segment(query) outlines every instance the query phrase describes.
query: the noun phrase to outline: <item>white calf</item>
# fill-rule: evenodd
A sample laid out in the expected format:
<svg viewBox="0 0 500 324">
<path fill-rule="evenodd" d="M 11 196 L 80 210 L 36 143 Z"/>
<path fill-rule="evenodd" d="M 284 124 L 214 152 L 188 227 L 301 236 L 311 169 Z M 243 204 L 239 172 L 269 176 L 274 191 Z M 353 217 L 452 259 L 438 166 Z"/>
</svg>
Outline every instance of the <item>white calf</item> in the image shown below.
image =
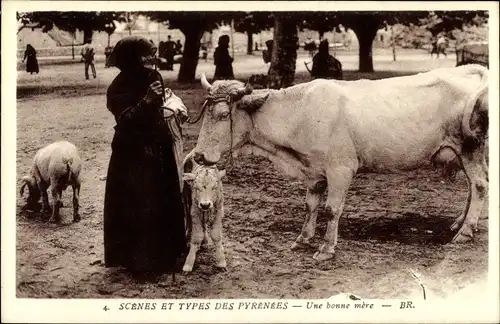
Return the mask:
<svg viewBox="0 0 500 324">
<path fill-rule="evenodd" d="M 222 243 L 222 219 L 224 214 L 223 205 L 223 188 L 221 179 L 225 176 L 225 170 L 219 171 L 216 166 L 205 166 L 199 165 L 193 161 L 194 168 L 191 173 L 184 173 L 183 178 L 190 186 L 192 191 L 191 195 L 192 201 L 190 213 L 192 230 L 191 228 L 190 249 L 183 268 L 183 272 L 187 273 L 192 271 L 197 252 L 203 242 L 208 243 L 210 236 L 213 241 L 215 248 L 216 266 L 222 270 L 227 272 L 223 246 Z"/>
</svg>

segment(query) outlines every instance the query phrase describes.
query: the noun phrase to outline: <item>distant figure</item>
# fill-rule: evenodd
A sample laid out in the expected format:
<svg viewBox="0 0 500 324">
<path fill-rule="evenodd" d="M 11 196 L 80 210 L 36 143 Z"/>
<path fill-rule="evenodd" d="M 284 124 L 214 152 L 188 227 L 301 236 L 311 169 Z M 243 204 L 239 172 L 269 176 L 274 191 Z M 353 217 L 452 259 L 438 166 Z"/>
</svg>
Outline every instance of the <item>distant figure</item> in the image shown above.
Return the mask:
<svg viewBox="0 0 500 324">
<path fill-rule="evenodd" d="M 108 61 L 111 53 L 112 53 L 113 49 L 113 47 L 111 46 L 107 46 L 105 49 L 105 60 L 106 58 L 105 64 L 105 68 L 108 68 L 110 66 Z"/>
<path fill-rule="evenodd" d="M 329 53 L 329 45 L 328 40 L 324 39 L 320 44 L 318 53 L 313 57 L 313 62 L 312 71 L 310 71 L 312 77 L 316 79 L 317 78 L 330 79 L 337 79 L 341 80 L 343 78 L 342 71 L 342 66 L 340 62 L 331 55 Z"/>
<path fill-rule="evenodd" d="M 177 41 L 175 45 L 176 54 L 182 54 L 182 47 L 183 47 L 180 40 L 177 40 Z"/>
<path fill-rule="evenodd" d="M 95 50 L 92 44 L 90 39 L 89 39 L 85 41 L 85 44 L 82 49 L 81 52 L 82 59 L 81 59 L 85 64 L 85 77 L 88 81 L 89 77 L 89 73 L 88 72 L 89 66 L 91 67 L 94 80 L 96 77 L 96 72 L 95 68 L 94 63 Z"/>
<path fill-rule="evenodd" d="M 229 45 L 230 39 L 228 35 L 224 35 L 219 37 L 218 46 L 215 50 L 214 55 L 214 63 L 216 67 L 214 77 L 215 80 L 227 80 L 234 79 L 234 75 L 232 66 L 233 58 L 229 54 Z"/>
<path fill-rule="evenodd" d="M 446 50 L 447 45 L 447 41 L 445 37 L 442 34 L 438 37 L 433 37 L 431 41 L 432 41 L 432 44 L 431 57 L 433 57 L 433 54 L 436 53 L 438 59 L 440 53 L 447 57 Z"/>
<path fill-rule="evenodd" d="M 165 43 L 164 41 L 160 41 L 159 43 L 158 52 L 158 56 L 164 58 L 165 58 Z"/>
<path fill-rule="evenodd" d="M 312 57 L 317 48 L 316 43 L 310 38 L 312 37 L 308 37 L 306 41 L 305 42 L 304 46 L 304 50 L 308 51 L 310 56 Z"/>
<path fill-rule="evenodd" d="M 167 36 L 167 41 L 165 44 L 165 58 L 167 62 L 166 66 L 166 70 L 171 71 L 173 71 L 174 57 L 174 56 L 176 52 L 176 46 L 175 42 L 172 41 L 170 35 Z"/>
<path fill-rule="evenodd" d="M 259 51 L 259 47 L 257 42 L 255 42 L 254 45 L 254 51 Z"/>
<path fill-rule="evenodd" d="M 36 51 L 32 45 L 31 44 L 27 44 L 23 60 L 22 59 L 23 64 L 25 60 L 27 60 L 26 67 L 26 71 L 31 74 L 35 73 L 38 74 L 39 72 L 39 67 L 38 62 L 36 56 Z"/>
<path fill-rule="evenodd" d="M 273 41 L 274 40 L 267 40 L 265 43 L 267 49 L 262 51 L 264 52 L 262 53 L 263 59 L 266 64 L 271 62 L 272 53 Z"/>
</svg>

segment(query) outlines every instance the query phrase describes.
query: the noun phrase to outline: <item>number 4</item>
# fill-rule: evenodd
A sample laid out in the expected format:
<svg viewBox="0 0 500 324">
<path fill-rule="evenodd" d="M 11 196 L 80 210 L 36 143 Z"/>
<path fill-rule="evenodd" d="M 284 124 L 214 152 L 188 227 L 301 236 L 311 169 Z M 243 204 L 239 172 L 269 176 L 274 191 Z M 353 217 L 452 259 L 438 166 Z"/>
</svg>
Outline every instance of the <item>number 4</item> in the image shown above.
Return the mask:
<svg viewBox="0 0 500 324">
<path fill-rule="evenodd" d="M 106 311 L 108 311 L 110 309 L 106 306 L 104 306 L 103 310 Z"/>
</svg>

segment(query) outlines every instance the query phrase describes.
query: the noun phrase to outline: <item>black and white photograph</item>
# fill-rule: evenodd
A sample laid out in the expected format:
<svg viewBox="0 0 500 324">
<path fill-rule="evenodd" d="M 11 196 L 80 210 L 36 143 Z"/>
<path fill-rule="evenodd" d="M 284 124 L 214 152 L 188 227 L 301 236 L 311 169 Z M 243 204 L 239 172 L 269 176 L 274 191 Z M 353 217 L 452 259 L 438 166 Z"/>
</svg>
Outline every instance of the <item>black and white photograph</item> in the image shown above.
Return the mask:
<svg viewBox="0 0 500 324">
<path fill-rule="evenodd" d="M 2 302 L 2 322 L 91 321 L 117 316 L 117 321 L 303 322 L 328 321 L 411 322 L 423 318 L 428 322 L 450 320 L 498 322 L 498 252 L 499 210 L 498 199 L 498 71 L 498 2 L 367 2 L 297 1 L 190 2 L 4 1 L 2 5 L 2 297 L 9 295 L 11 306 Z M 44 305 L 45 301 L 93 302 L 62 318 L 62 306 L 41 306 L 39 317 L 28 315 L 25 303 Z M 456 314 L 446 315 L 440 302 L 449 303 Z M 429 306 L 437 315 L 425 317 Z"/>
</svg>

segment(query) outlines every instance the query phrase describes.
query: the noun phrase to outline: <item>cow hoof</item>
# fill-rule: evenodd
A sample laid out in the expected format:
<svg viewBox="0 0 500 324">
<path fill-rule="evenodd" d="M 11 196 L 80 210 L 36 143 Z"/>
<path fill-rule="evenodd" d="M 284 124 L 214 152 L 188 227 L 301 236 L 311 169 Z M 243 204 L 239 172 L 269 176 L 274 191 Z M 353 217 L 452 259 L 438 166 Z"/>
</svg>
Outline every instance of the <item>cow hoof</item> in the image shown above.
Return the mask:
<svg viewBox="0 0 500 324">
<path fill-rule="evenodd" d="M 73 218 L 73 222 L 76 223 L 81 221 L 81 217 L 82 216 L 78 215 Z"/>
<path fill-rule="evenodd" d="M 472 229 L 468 228 L 470 229 L 464 230 L 460 230 L 454 237 L 451 242 L 454 243 L 463 243 L 471 241 L 473 237 Z"/>
<path fill-rule="evenodd" d="M 296 242 L 293 242 L 291 246 L 291 250 L 306 249 L 310 247 L 310 245 L 309 244 L 295 241 Z"/>
<path fill-rule="evenodd" d="M 329 253 L 321 252 L 317 251 L 312 258 L 318 261 L 324 261 L 332 259 L 334 256 L 334 254 L 333 253 Z"/>
<path fill-rule="evenodd" d="M 192 266 L 188 265 L 184 265 L 182 269 L 182 275 L 187 275 L 192 272 Z"/>
<path fill-rule="evenodd" d="M 228 271 L 226 266 L 221 266 L 223 267 L 217 266 L 217 269 L 221 272 L 227 272 Z"/>
</svg>

